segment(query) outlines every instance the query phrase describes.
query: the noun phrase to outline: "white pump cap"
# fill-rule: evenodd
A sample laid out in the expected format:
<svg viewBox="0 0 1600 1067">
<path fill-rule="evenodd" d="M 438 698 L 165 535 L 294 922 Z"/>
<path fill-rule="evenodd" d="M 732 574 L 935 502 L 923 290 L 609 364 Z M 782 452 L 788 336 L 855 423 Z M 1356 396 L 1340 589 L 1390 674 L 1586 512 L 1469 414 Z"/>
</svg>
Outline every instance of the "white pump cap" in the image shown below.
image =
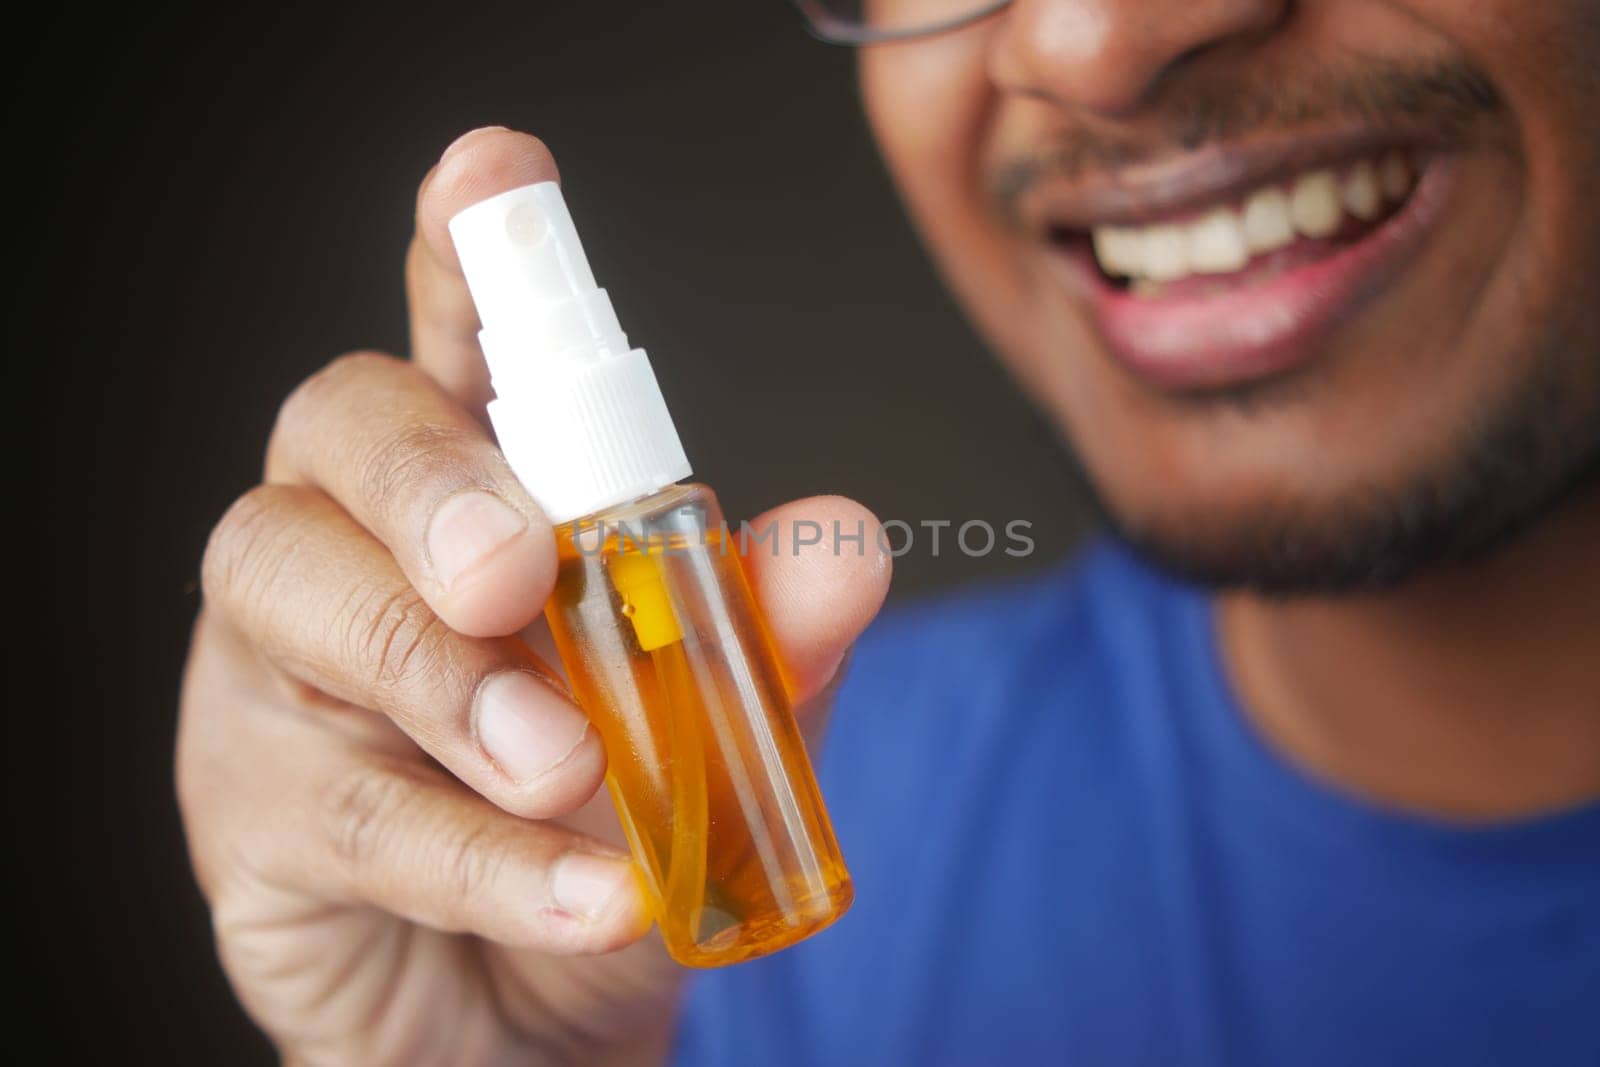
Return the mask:
<svg viewBox="0 0 1600 1067">
<path fill-rule="evenodd" d="M 496 396 L 487 409 L 503 450 L 514 472 L 553 523 L 559 524 L 650 493 L 690 476 L 691 470 L 644 350 L 630 349 L 605 291 L 597 287 L 557 182 L 545 182 L 508 191 L 467 208 L 450 220 L 449 227 L 482 327 L 479 337 Z"/>
</svg>

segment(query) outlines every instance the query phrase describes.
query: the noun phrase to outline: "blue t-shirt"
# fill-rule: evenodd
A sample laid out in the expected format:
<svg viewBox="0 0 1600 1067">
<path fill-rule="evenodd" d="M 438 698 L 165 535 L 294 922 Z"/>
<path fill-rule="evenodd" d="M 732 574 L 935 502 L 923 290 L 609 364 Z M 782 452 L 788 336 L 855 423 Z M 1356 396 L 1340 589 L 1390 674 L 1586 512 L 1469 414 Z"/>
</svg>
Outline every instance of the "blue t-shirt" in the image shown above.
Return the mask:
<svg viewBox="0 0 1600 1067">
<path fill-rule="evenodd" d="M 1600 805 L 1513 825 L 1468 830 L 1377 809 L 1303 775 L 1254 735 L 1222 671 L 1207 596 L 1155 573 L 1121 549 L 1099 546 L 1058 575 L 964 594 L 886 615 L 860 642 L 820 762 L 823 787 L 857 889 L 855 906 L 831 928 L 785 953 L 694 977 L 677 1039 L 676 1063 L 733 1067 L 1047 1064 L 1090 1065 L 1555 1065 L 1600 1066 Z"/>
</svg>

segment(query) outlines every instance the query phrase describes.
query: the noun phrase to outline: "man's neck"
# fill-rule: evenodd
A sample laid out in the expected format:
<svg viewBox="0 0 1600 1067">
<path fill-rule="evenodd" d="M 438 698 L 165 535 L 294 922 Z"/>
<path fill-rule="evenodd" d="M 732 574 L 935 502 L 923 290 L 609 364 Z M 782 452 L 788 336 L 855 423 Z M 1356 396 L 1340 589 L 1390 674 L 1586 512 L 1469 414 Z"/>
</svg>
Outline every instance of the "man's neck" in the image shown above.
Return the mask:
<svg viewBox="0 0 1600 1067">
<path fill-rule="evenodd" d="M 1248 715 L 1269 742 L 1312 774 L 1376 803 L 1451 820 L 1501 821 L 1557 811 L 1600 799 L 1600 493 L 1590 491 L 1491 558 L 1466 566 L 1439 569 L 1389 592 L 1326 598 L 1271 599 L 1241 592 L 1220 598 L 1219 619 L 1225 658 Z"/>
</svg>

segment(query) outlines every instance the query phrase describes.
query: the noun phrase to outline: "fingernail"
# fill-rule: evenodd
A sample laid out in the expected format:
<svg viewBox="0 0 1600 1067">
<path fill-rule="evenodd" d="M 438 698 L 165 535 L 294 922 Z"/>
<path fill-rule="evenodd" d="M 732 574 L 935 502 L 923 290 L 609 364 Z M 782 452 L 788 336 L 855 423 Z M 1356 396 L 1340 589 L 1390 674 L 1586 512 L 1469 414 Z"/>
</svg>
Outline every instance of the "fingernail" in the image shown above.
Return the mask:
<svg viewBox="0 0 1600 1067">
<path fill-rule="evenodd" d="M 564 910 L 582 917 L 592 919 L 601 917 L 617 893 L 631 885 L 632 873 L 628 861 L 584 852 L 571 852 L 562 857 L 551 870 L 550 891 L 557 905 Z"/>
<path fill-rule="evenodd" d="M 490 125 L 473 129 L 459 136 L 446 147 L 440 157 L 441 162 L 448 159 L 473 139 L 489 131 L 507 132 L 507 127 L 496 125 Z"/>
<path fill-rule="evenodd" d="M 431 564 L 440 582 L 448 589 L 463 574 L 481 563 L 527 527 L 527 519 L 493 494 L 480 490 L 467 490 L 449 497 L 437 506 L 429 521 L 426 542 Z"/>
<path fill-rule="evenodd" d="M 590 724 L 580 711 L 528 672 L 512 670 L 491 677 L 478 689 L 475 720 L 478 740 L 485 752 L 504 772 L 520 782 L 529 782 L 556 768 L 584 742 Z"/>
</svg>

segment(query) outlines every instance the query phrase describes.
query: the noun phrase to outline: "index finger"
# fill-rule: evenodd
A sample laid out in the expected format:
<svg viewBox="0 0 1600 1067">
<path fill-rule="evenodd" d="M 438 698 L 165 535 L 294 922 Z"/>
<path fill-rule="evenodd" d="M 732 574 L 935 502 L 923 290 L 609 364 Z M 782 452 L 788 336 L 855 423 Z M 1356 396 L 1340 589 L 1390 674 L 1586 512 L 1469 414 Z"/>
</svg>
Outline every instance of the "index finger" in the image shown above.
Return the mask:
<svg viewBox="0 0 1600 1067">
<path fill-rule="evenodd" d="M 479 322 L 447 228 L 449 219 L 468 206 L 516 187 L 559 179 L 554 157 L 538 138 L 501 127 L 482 127 L 465 134 L 446 148 L 439 162 L 424 179 L 418 191 L 414 235 L 407 254 L 406 275 L 412 358 L 424 371 L 481 420 L 491 393 L 488 374 L 477 340 Z"/>
</svg>

